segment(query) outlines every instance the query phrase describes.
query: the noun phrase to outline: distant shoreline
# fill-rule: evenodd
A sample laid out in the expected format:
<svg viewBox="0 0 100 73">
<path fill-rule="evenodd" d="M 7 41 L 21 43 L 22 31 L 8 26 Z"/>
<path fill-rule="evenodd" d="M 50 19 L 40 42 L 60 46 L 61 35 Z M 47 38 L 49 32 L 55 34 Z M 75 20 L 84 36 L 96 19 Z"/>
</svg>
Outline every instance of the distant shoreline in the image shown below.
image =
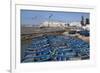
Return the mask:
<svg viewBox="0 0 100 73">
<path fill-rule="evenodd" d="M 21 40 L 29 40 L 34 38 L 37 37 L 45 35 L 64 35 L 73 36 L 83 40 L 87 42 L 89 42 L 89 39 L 91 38 L 83 36 L 78 34 L 72 34 L 74 35 L 68 34 L 66 34 L 74 29 L 76 28 L 72 27 L 61 28 L 57 27 L 46 27 L 42 28 L 38 27 L 21 27 Z M 66 33 L 65 34 L 65 32 L 66 32 Z"/>
</svg>

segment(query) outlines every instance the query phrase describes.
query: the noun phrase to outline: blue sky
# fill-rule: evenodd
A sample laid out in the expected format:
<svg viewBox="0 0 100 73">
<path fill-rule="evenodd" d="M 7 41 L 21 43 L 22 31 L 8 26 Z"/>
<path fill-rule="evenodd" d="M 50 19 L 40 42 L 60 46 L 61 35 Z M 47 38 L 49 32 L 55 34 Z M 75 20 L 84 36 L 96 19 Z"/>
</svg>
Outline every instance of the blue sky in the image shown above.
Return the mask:
<svg viewBox="0 0 100 73">
<path fill-rule="evenodd" d="M 90 16 L 90 14 L 89 13 L 79 12 L 62 12 L 58 11 L 60 12 L 56 11 L 58 12 L 52 11 L 46 11 L 32 10 L 21 10 L 21 25 L 40 25 L 42 22 L 47 21 L 48 21 L 50 17 L 50 22 L 51 21 L 56 21 L 69 22 L 80 22 L 81 20 L 81 16 L 84 16 L 84 18 L 89 18 Z"/>
</svg>

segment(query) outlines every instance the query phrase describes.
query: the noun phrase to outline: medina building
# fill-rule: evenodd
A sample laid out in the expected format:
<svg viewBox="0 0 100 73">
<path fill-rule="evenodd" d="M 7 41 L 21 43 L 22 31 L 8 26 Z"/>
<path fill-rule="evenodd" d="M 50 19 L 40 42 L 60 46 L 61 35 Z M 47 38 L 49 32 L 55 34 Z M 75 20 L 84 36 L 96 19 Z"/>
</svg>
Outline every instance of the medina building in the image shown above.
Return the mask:
<svg viewBox="0 0 100 73">
<path fill-rule="evenodd" d="M 57 21 L 49 21 L 51 22 L 47 21 L 45 21 L 39 26 L 42 27 L 66 27 L 67 26 L 65 22 Z"/>
</svg>

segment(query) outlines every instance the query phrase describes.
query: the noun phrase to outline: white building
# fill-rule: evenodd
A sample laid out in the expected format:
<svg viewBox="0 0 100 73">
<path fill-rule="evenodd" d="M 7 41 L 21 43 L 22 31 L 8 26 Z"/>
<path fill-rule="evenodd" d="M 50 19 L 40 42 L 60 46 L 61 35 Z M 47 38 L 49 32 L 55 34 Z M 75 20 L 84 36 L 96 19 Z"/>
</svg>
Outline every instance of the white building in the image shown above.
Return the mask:
<svg viewBox="0 0 100 73">
<path fill-rule="evenodd" d="M 86 30 L 90 31 L 90 25 L 88 23 L 87 25 L 82 27 L 85 31 Z"/>
<path fill-rule="evenodd" d="M 65 23 L 66 24 L 65 22 L 56 21 L 52 21 L 50 22 L 46 21 L 44 22 L 39 26 L 42 27 L 66 27 Z"/>
<path fill-rule="evenodd" d="M 82 27 L 82 26 L 80 22 L 72 22 L 71 21 L 70 26 Z"/>
</svg>

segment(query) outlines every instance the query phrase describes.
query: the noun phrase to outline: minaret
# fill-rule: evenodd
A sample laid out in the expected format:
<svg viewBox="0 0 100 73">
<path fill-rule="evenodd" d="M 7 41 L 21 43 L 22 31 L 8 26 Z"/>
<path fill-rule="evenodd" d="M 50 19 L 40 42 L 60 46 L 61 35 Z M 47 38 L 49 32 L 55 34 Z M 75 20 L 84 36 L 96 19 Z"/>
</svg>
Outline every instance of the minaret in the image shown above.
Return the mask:
<svg viewBox="0 0 100 73">
<path fill-rule="evenodd" d="M 86 24 L 90 24 L 89 18 L 86 18 L 85 24 L 88 25 Z"/>
<path fill-rule="evenodd" d="M 81 16 L 81 25 L 84 26 L 85 25 L 84 22 L 84 18 L 85 17 Z"/>
</svg>

